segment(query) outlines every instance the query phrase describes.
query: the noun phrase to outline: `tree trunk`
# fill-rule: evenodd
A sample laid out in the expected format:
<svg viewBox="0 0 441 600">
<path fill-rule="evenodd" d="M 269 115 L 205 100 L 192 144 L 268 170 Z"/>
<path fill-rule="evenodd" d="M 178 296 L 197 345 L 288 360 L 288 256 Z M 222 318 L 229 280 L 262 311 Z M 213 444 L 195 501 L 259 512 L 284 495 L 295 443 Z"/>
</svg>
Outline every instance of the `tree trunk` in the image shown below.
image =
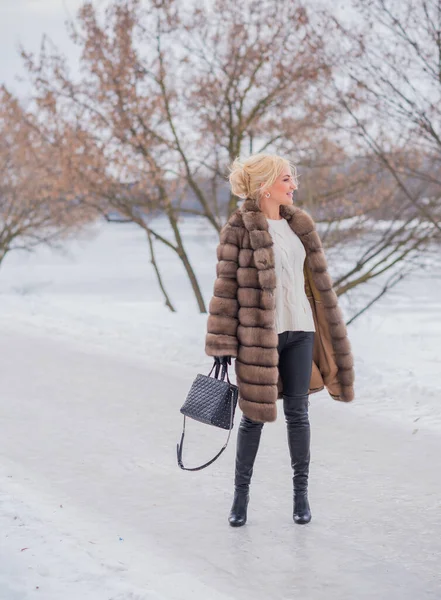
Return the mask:
<svg viewBox="0 0 441 600">
<path fill-rule="evenodd" d="M 167 193 L 164 197 L 166 212 L 174 233 L 177 246 L 176 251 L 182 262 L 189 278 L 198 306 L 200 313 L 206 313 L 207 311 L 200 287 L 195 273 L 192 267 L 182 242 L 182 238 L 179 229 L 176 216 L 170 202 Z"/>
<path fill-rule="evenodd" d="M 3 261 L 5 257 L 9 250 L 8 248 L 0 248 L 0 269 Z"/>
<path fill-rule="evenodd" d="M 237 204 L 238 200 L 237 200 L 236 196 L 231 193 L 230 192 L 230 196 L 228 208 L 228 216 L 230 216 L 237 208 Z"/>
<path fill-rule="evenodd" d="M 151 259 L 151 263 L 155 271 L 159 285 L 164 297 L 166 306 L 173 312 L 177 312 L 176 311 L 170 300 L 168 295 L 163 284 L 162 278 L 156 261 L 153 243 L 150 231 L 151 230 L 147 229 L 147 235 L 150 249 Z"/>
</svg>

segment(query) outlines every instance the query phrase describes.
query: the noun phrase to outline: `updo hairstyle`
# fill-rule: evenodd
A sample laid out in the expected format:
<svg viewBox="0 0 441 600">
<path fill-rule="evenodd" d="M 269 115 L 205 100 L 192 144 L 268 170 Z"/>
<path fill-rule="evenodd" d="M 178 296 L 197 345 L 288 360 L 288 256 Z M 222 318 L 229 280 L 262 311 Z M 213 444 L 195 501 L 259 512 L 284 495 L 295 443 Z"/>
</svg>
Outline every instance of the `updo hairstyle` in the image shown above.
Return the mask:
<svg viewBox="0 0 441 600">
<path fill-rule="evenodd" d="M 230 171 L 229 180 L 231 188 L 233 194 L 241 198 L 250 198 L 256 200 L 258 204 L 265 191 L 272 186 L 277 178 L 285 167 L 290 167 L 297 185 L 297 174 L 296 167 L 288 160 L 276 155 L 260 153 L 252 155 L 242 162 L 239 157 L 234 160 L 229 169 Z"/>
</svg>

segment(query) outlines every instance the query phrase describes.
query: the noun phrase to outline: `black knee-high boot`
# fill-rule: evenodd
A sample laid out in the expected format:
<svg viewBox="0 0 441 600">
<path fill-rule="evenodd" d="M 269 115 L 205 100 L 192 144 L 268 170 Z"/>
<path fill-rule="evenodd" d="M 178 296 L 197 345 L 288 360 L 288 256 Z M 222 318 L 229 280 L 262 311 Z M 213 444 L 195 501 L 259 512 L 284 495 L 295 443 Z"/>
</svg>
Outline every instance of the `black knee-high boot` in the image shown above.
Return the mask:
<svg viewBox="0 0 441 600">
<path fill-rule="evenodd" d="M 308 482 L 310 458 L 310 428 L 308 410 L 308 395 L 304 396 L 284 396 L 285 413 L 287 424 L 288 442 L 291 459 L 291 463 L 293 470 L 293 487 L 294 495 L 293 518 L 296 523 L 301 524 L 308 523 L 311 519 L 311 513 L 308 498 Z"/>
<path fill-rule="evenodd" d="M 229 516 L 229 522 L 231 526 L 236 527 L 244 525 L 247 519 L 247 508 L 249 500 L 249 486 L 251 479 L 255 458 L 258 450 L 263 424 L 251 420 L 243 414 L 238 430 L 236 452 L 235 475 L 235 488 L 233 504 Z"/>
</svg>

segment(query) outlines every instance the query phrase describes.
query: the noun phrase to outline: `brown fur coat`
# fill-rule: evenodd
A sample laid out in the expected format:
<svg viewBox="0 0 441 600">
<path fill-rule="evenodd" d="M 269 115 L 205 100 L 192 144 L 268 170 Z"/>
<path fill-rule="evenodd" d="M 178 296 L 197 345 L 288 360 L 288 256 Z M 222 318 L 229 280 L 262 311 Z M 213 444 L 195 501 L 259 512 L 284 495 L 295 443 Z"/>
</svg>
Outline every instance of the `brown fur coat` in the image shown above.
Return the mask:
<svg viewBox="0 0 441 600">
<path fill-rule="evenodd" d="M 235 368 L 239 393 L 239 405 L 245 415 L 255 421 L 268 422 L 276 420 L 276 400 L 283 395 L 282 383 L 278 370 L 278 335 L 275 328 L 275 291 L 276 281 L 273 245 L 266 218 L 254 200 L 249 198 L 231 216 L 221 231 L 217 254 L 216 277 L 213 296 L 209 306 L 205 352 L 210 356 L 229 355 L 236 358 Z M 312 373 L 309 393 L 320 391 L 325 387 L 334 399 L 348 402 L 354 399 L 353 383 L 354 379 L 353 359 L 345 325 L 329 273 L 321 241 L 311 217 L 299 207 L 291 206 L 280 206 L 280 213 L 305 246 L 306 256 L 304 267 L 305 290 L 311 305 L 315 326 Z"/>
</svg>

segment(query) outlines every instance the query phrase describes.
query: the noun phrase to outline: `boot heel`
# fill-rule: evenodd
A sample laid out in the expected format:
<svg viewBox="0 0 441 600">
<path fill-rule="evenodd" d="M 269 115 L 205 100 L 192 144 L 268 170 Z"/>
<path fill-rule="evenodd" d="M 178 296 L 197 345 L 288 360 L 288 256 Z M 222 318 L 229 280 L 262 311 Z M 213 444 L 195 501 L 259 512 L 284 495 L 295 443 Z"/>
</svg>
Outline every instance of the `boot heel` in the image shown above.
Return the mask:
<svg viewBox="0 0 441 600">
<path fill-rule="evenodd" d="M 245 493 L 235 492 L 234 497 L 233 504 L 230 512 L 229 519 L 229 524 L 233 527 L 239 527 L 245 525 L 247 518 L 247 508 L 249 500 L 249 495 L 246 491 Z"/>
<path fill-rule="evenodd" d="M 294 505 L 293 518 L 295 523 L 300 524 L 308 524 L 311 520 L 311 513 L 308 498 L 306 494 L 299 494 L 294 496 Z"/>
</svg>

